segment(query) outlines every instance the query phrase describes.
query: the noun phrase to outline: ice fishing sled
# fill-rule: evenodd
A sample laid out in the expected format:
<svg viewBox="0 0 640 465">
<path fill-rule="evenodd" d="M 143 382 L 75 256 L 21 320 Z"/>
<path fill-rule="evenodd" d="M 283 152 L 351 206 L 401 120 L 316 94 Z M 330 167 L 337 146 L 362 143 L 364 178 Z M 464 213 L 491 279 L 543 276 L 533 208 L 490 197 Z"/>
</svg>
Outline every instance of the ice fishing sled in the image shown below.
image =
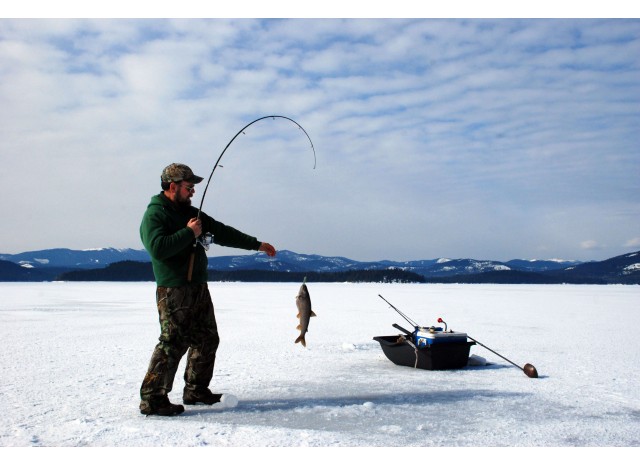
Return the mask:
<svg viewBox="0 0 640 465">
<path fill-rule="evenodd" d="M 528 363 L 522 367 L 465 333 L 461 332 L 447 331 L 447 323 L 439 317 L 437 322 L 444 324 L 444 328 L 432 326 L 427 328 L 420 326 L 379 294 L 379 297 L 388 304 L 414 328 L 413 332 L 407 330 L 396 324 L 392 326 L 401 330 L 404 334 L 393 336 L 379 336 L 372 338 L 379 342 L 385 355 L 395 364 L 430 370 L 439 370 L 461 368 L 469 364 L 470 360 L 469 353 L 471 345 L 478 344 L 521 370 L 530 378 L 539 378 L 537 370 L 532 364 Z M 473 365 L 484 365 L 487 361 L 480 357 L 473 355 Z"/>
<path fill-rule="evenodd" d="M 396 324 L 392 325 L 404 334 L 389 336 L 377 336 L 372 338 L 379 343 L 386 357 L 396 365 L 411 367 L 429 370 L 437 370 L 456 369 L 464 367 L 468 364 L 470 347 L 476 343 L 468 340 L 467 333 L 447 331 L 446 323 L 440 318 L 437 322 L 446 324 L 444 328 L 437 326 L 423 327 L 418 325 L 390 303 L 380 296 L 384 300 L 403 317 L 412 324 L 414 330 L 410 331 Z"/>
<path fill-rule="evenodd" d="M 469 359 L 470 348 L 476 342 L 468 342 L 464 333 L 441 333 L 436 332 L 429 337 L 415 335 L 411 333 L 403 335 L 377 336 L 373 338 L 379 343 L 385 356 L 396 365 L 432 370 L 458 369 L 466 366 Z M 416 340 L 426 340 L 420 346 L 416 344 Z"/>
</svg>

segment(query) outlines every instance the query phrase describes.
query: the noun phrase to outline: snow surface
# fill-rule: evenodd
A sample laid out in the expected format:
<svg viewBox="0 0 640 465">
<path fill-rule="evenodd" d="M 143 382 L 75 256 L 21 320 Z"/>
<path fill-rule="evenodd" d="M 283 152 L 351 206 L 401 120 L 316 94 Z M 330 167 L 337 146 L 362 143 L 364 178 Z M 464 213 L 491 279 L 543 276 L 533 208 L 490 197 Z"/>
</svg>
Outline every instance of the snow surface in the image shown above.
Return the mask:
<svg viewBox="0 0 640 465">
<path fill-rule="evenodd" d="M 307 283 L 317 318 L 311 319 L 306 348 L 293 343 L 298 334 L 295 301 L 299 284 L 249 283 L 210 283 L 221 339 L 212 389 L 238 398 L 238 405 L 233 409 L 214 406 L 187 406 L 184 414 L 173 418 L 147 417 L 138 412 L 138 391 L 159 333 L 153 283 L 56 283 L 0 283 L 0 361 L 0 408 L 3 416 L 0 428 L 0 446 L 88 446 L 237 446 L 251 448 L 265 446 L 386 446 L 390 447 L 525 446 L 564 447 L 568 446 L 629 447 L 635 457 L 640 443 L 640 403 L 638 399 L 640 348 L 637 339 L 640 322 L 640 286 L 353 284 Z M 409 325 L 377 295 L 381 295 L 419 323 L 431 326 L 441 316 L 451 329 L 464 332 L 521 366 L 531 362 L 541 376 L 530 380 L 522 371 L 482 347 L 474 346 L 470 352 L 486 359 L 489 365 L 440 372 L 394 366 L 383 354 L 373 336 L 399 334 L 391 324 Z M 183 359 L 170 398 L 181 403 Z"/>
</svg>

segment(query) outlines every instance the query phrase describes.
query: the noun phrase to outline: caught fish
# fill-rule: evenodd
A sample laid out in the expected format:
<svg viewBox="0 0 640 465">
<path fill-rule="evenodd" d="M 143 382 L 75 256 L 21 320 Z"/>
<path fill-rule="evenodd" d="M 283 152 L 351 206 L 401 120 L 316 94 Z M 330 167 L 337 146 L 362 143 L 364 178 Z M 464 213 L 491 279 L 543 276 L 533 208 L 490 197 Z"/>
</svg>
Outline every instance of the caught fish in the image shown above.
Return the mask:
<svg viewBox="0 0 640 465">
<path fill-rule="evenodd" d="M 297 317 L 300 322 L 296 329 L 301 331 L 299 336 L 295 341 L 295 343 L 301 342 L 302 346 L 306 347 L 305 335 L 308 331 L 309 322 L 311 317 L 315 317 L 316 315 L 312 310 L 310 296 L 306 284 L 306 276 L 303 282 L 296 297 L 296 305 L 298 309 Z"/>
</svg>

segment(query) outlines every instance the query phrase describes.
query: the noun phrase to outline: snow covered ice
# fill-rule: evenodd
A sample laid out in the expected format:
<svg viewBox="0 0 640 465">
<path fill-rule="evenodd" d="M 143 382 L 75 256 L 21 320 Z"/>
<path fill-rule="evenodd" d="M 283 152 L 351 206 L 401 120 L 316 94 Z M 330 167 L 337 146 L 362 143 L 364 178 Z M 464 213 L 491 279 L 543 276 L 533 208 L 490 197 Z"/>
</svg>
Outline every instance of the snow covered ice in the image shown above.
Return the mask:
<svg viewBox="0 0 640 465">
<path fill-rule="evenodd" d="M 352 284 L 307 283 L 316 315 L 309 327 L 306 349 L 293 342 L 298 336 L 295 299 L 300 283 L 210 283 L 221 339 L 211 390 L 229 394 L 230 405 L 186 406 L 185 414 L 170 418 L 142 416 L 138 411 L 139 388 L 159 333 L 154 297 L 155 283 L 0 283 L 0 334 L 3 346 L 0 356 L 1 446 L 387 446 L 391 447 L 460 446 L 616 446 L 640 446 L 640 403 L 638 399 L 640 348 L 637 338 L 640 327 L 640 286 Z M 394 365 L 384 355 L 374 336 L 399 334 L 392 323 L 407 324 L 377 295 L 381 295 L 422 325 L 433 325 L 441 316 L 454 331 L 463 331 L 521 366 L 531 362 L 541 376 L 535 380 L 479 345 L 470 350 L 490 364 L 445 371 L 418 370 Z M 183 359 L 169 399 L 181 404 Z"/>
</svg>

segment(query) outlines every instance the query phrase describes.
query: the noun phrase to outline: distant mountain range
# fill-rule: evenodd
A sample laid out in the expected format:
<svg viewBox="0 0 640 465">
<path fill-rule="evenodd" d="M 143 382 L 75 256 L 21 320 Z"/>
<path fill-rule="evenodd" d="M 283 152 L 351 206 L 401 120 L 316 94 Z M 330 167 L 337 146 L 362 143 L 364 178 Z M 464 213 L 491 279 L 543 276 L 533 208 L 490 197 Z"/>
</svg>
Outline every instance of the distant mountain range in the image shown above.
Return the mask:
<svg viewBox="0 0 640 465">
<path fill-rule="evenodd" d="M 316 281 L 382 281 L 464 283 L 529 283 L 542 284 L 565 283 L 600 284 L 640 284 L 640 251 L 597 262 L 585 262 L 553 260 L 511 260 L 506 262 L 470 259 L 438 259 L 407 261 L 384 261 L 363 262 L 340 257 L 301 254 L 284 250 L 272 259 L 262 254 L 216 257 L 209 258 L 210 280 L 252 281 L 299 281 L 305 276 Z M 105 248 L 88 250 L 51 249 L 13 254 L 0 254 L 0 281 L 48 281 L 59 280 L 92 281 L 153 281 L 153 276 L 148 253 L 143 250 Z"/>
</svg>

